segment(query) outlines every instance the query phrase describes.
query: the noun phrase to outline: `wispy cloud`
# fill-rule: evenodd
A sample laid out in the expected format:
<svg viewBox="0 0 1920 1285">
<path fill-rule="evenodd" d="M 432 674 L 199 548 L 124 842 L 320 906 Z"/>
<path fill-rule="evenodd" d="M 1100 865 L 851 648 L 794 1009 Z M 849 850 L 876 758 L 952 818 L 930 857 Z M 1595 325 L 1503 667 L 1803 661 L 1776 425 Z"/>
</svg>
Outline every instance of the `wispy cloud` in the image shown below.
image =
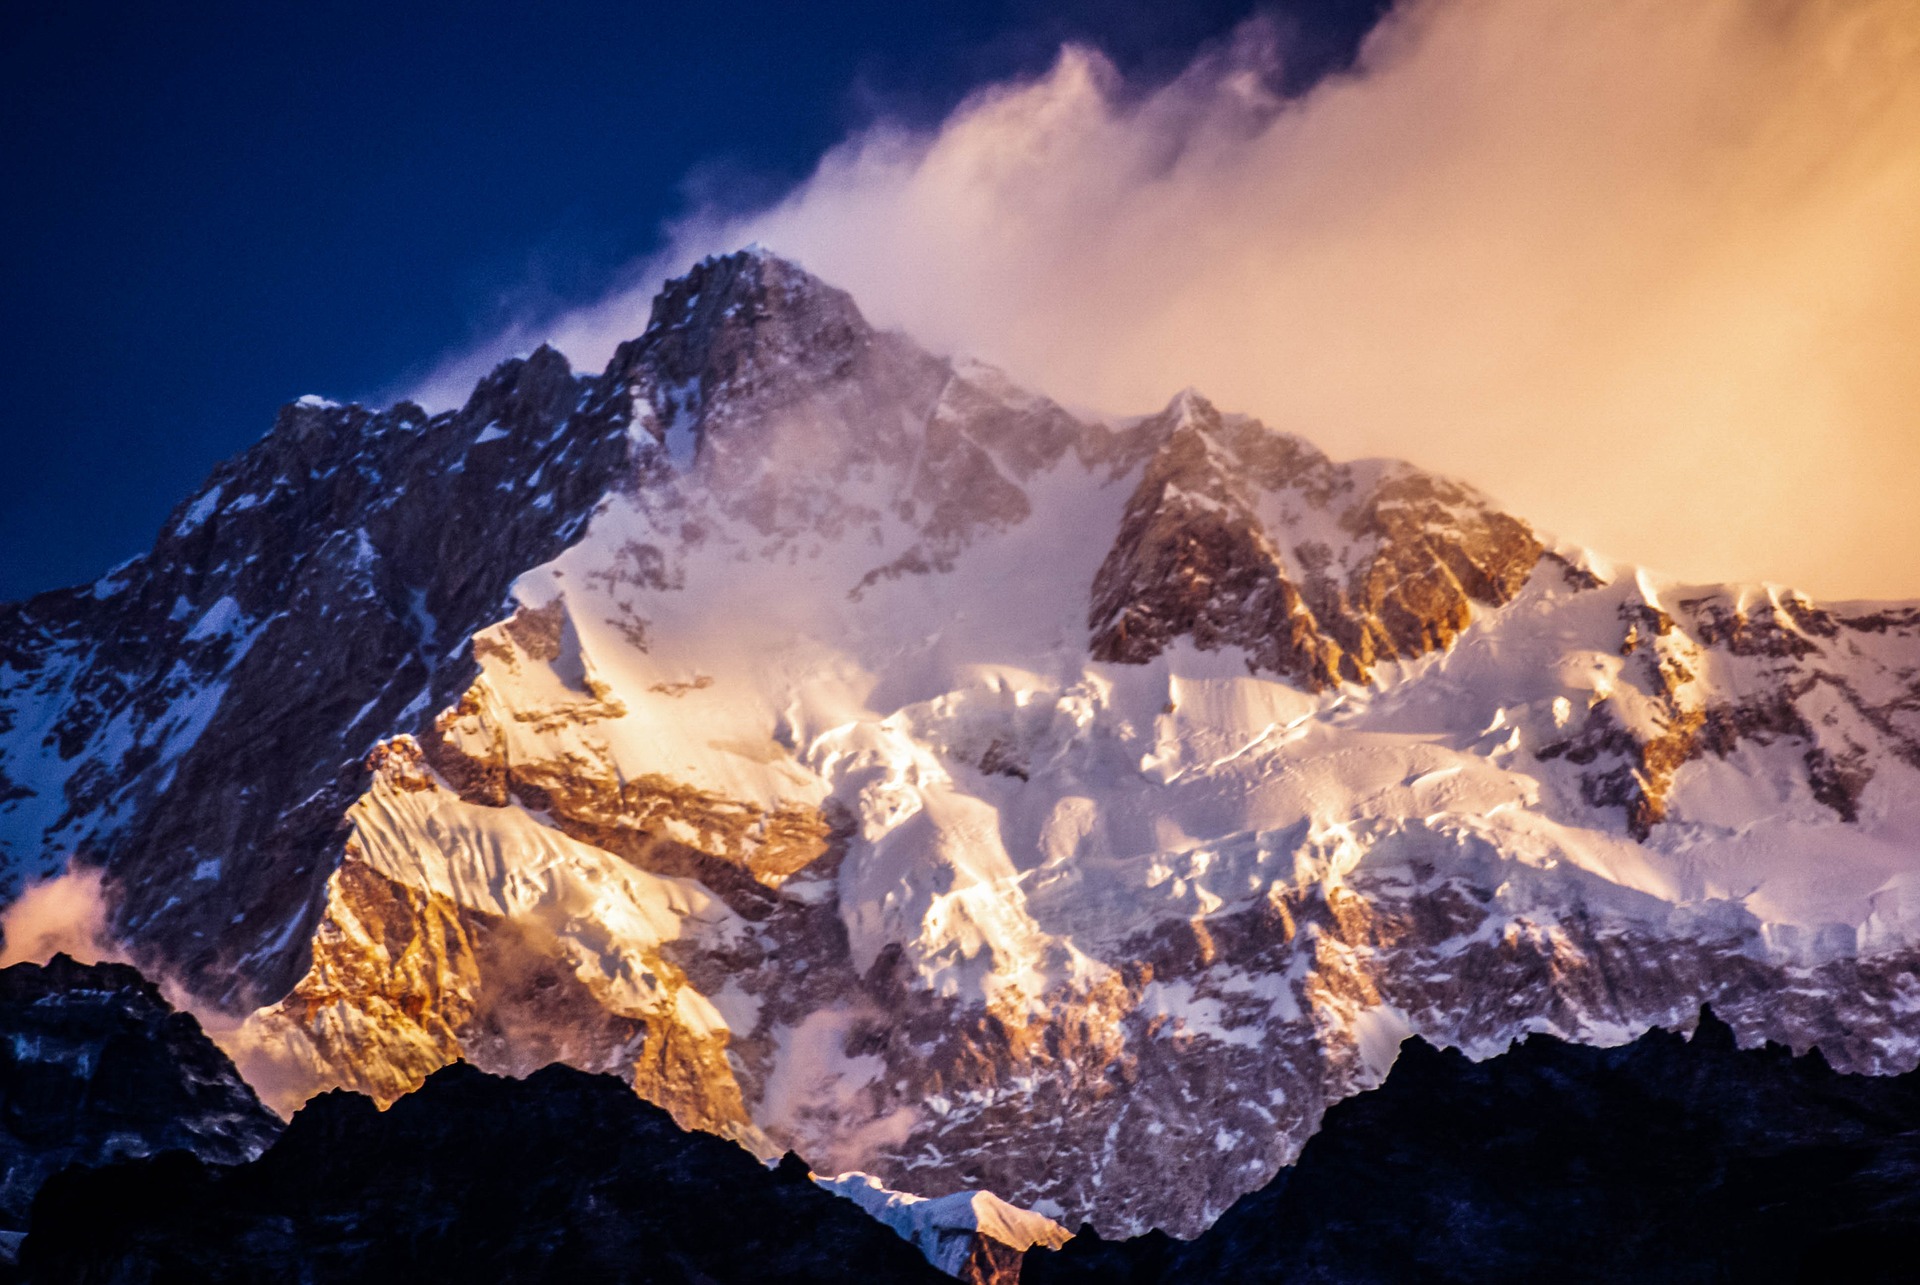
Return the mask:
<svg viewBox="0 0 1920 1285">
<path fill-rule="evenodd" d="M 126 960 L 108 929 L 108 910 L 100 871 L 76 867 L 68 872 L 29 884 L 0 914 L 0 967 L 22 962 L 45 963 L 56 953 L 65 953 L 83 963 Z"/>
<path fill-rule="evenodd" d="M 1268 94 L 1285 45 L 1258 21 L 1151 93 L 1131 92 L 1095 51 L 1069 47 L 1044 77 L 981 89 L 933 132 L 880 124 L 844 142 L 779 203 L 748 213 L 704 207 L 671 230 L 670 246 L 596 306 L 531 325 L 444 367 L 422 393 L 447 403 L 502 351 L 547 339 L 590 366 L 642 327 L 652 289 L 700 255 L 760 240 L 853 292 L 870 314 L 941 349 L 974 352 L 1066 402 L 1113 411 L 1143 411 L 1187 384 L 1345 454 L 1397 454 L 1472 479 L 1542 525 L 1608 553 L 1698 578 L 1780 578 L 1825 595 L 1920 594 L 1920 410 L 1920 10 L 1905 0 L 1624 0 L 1574 6 L 1533 0 L 1406 0 L 1374 31 L 1355 70 L 1287 103 Z"/>
<path fill-rule="evenodd" d="M 0 967 L 25 962 L 43 964 L 61 952 L 83 963 L 133 962 L 111 932 L 112 895 L 101 870 L 73 864 L 62 873 L 28 884 L 17 898 L 0 911 Z M 192 1014 L 207 1034 L 233 1059 L 249 1084 L 273 1107 L 287 1116 L 323 1084 L 319 1077 L 264 1039 L 241 1017 L 228 1014 L 203 1001 L 171 975 L 148 960 L 144 970 L 174 1008 Z"/>
</svg>

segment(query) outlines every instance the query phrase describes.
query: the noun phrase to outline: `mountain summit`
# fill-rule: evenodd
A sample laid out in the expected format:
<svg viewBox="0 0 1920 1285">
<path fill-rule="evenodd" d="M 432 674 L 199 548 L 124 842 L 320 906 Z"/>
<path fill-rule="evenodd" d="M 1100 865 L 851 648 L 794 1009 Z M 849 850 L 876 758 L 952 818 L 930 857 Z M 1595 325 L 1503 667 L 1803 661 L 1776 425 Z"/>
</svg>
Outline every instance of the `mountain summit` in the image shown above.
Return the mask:
<svg viewBox="0 0 1920 1285">
<path fill-rule="evenodd" d="M 1379 1080 L 1407 1033 L 1481 1055 L 1532 1029 L 1604 1044 L 1713 1004 L 1743 1038 L 1816 1045 L 1847 1070 L 1907 1069 L 1920 1055 L 1912 977 L 1920 931 L 1920 608 L 1818 605 L 1778 588 L 1676 585 L 1551 543 L 1468 487 L 1399 462 L 1334 462 L 1307 442 L 1183 392 L 1157 415 L 1100 423 L 866 323 L 851 298 L 764 251 L 710 259 L 664 289 L 645 331 L 591 377 L 548 348 L 495 369 L 458 412 L 298 403 L 176 511 L 150 552 L 89 585 L 0 608 L 0 852 L 13 885 L 73 861 L 103 871 L 124 948 L 242 1020 L 226 1045 L 283 1108 L 334 1085 L 393 1100 L 454 1059 L 517 1075 L 556 1060 L 621 1076 L 684 1123 L 930 1197 L 981 1187 L 1071 1225 L 1193 1232 L 1292 1158 L 1331 1101 Z"/>
</svg>

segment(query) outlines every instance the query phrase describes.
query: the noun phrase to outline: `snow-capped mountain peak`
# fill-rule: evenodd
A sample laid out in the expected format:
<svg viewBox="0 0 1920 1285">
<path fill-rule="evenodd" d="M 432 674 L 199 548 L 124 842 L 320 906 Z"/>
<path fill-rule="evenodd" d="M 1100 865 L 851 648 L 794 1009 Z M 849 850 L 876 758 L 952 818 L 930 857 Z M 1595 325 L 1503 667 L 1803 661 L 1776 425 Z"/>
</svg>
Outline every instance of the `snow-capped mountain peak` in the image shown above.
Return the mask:
<svg viewBox="0 0 1920 1285">
<path fill-rule="evenodd" d="M 298 404 L 177 511 L 150 553 L 90 588 L 45 595 L 0 613 L 0 851 L 17 877 L 76 860 L 104 869 L 126 948 L 244 1019 L 228 1045 L 283 1106 L 332 1083 L 391 1100 L 455 1057 L 516 1073 L 556 1060 L 620 1074 L 682 1121 L 932 1198 L 981 1188 L 1065 1223 L 1192 1232 L 1291 1157 L 1331 1099 L 1378 1080 L 1406 1032 L 1484 1053 L 1531 1028 L 1605 1042 L 1713 1003 L 1746 1038 L 1775 1037 L 1862 1070 L 1913 1064 L 1920 609 L 1818 605 L 1780 589 L 1678 585 L 1553 544 L 1468 486 L 1395 461 L 1334 462 L 1308 442 L 1182 392 L 1157 413 L 1115 424 L 1082 419 L 977 362 L 944 359 L 866 323 L 851 298 L 765 251 L 712 258 L 663 290 L 645 330 L 591 377 L 548 348 L 499 367 L 455 413 Z"/>
</svg>

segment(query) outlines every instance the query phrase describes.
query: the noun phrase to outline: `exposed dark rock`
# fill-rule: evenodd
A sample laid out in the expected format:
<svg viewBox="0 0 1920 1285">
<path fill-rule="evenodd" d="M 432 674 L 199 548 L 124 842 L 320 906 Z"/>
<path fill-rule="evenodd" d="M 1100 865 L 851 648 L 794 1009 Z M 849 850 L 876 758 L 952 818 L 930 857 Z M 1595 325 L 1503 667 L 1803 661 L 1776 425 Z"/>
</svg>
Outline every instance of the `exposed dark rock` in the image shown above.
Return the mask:
<svg viewBox="0 0 1920 1285">
<path fill-rule="evenodd" d="M 377 414 L 356 406 L 289 404 L 259 444 L 215 470 L 199 493 L 174 511 L 151 551 L 92 586 L 0 606 L 0 703 L 60 702 L 46 741 L 67 773 L 60 797 L 0 803 L 0 855 L 32 867 L 52 853 L 105 869 L 113 889 L 116 935 L 211 998 L 240 1010 L 282 994 L 305 968 L 304 951 L 341 844 L 341 814 L 367 782 L 362 760 L 383 734 L 428 720 L 473 681 L 469 636 L 506 613 L 507 588 L 518 573 L 564 550 L 628 465 L 630 404 L 619 384 L 574 377 L 561 354 L 548 348 L 497 367 L 460 410 L 431 417 L 409 402 Z"/>
<path fill-rule="evenodd" d="M 1697 636 L 1708 646 L 1719 646 L 1738 656 L 1802 659 L 1823 650 L 1818 639 L 1832 639 L 1841 626 L 1833 614 L 1800 598 L 1789 596 L 1749 609 L 1725 598 L 1702 598 L 1683 601 L 1680 605 L 1695 618 Z"/>
<path fill-rule="evenodd" d="M 1642 600 L 1623 603 L 1618 613 L 1624 627 L 1619 653 L 1633 659 L 1625 672 L 1655 708 L 1652 730 L 1628 728 L 1612 695 L 1596 701 L 1578 725 L 1532 751 L 1540 762 L 1562 759 L 1583 769 L 1578 784 L 1581 799 L 1594 809 L 1621 809 L 1631 836 L 1644 842 L 1668 815 L 1669 796 L 1681 766 L 1710 755 L 1724 760 L 1745 745 L 1767 747 L 1783 740 L 1796 741 L 1808 791 L 1843 823 L 1860 822 L 1862 795 L 1875 775 L 1874 754 L 1827 709 L 1836 697 L 1894 756 L 1920 767 L 1920 744 L 1910 716 L 1918 701 L 1913 693 L 1868 699 L 1844 671 L 1822 665 L 1827 647 L 1857 650 L 1853 634 L 1905 633 L 1913 628 L 1911 613 L 1895 608 L 1873 617 L 1844 618 L 1790 595 L 1749 610 L 1720 595 L 1681 601 L 1679 618 Z M 1717 651 L 1769 662 L 1769 683 L 1731 699 L 1703 699 L 1693 683 Z"/>
<path fill-rule="evenodd" d="M 23 1230 L 33 1195 L 47 1178 L 69 1164 L 94 1165 L 181 1148 L 217 1163 L 235 1163 L 253 1158 L 277 1136 L 282 1124 L 259 1100 L 191 1015 L 178 1012 L 134 968 L 120 964 L 82 965 L 62 953 L 43 966 L 23 962 L 0 970 L 0 1232 Z"/>
</svg>

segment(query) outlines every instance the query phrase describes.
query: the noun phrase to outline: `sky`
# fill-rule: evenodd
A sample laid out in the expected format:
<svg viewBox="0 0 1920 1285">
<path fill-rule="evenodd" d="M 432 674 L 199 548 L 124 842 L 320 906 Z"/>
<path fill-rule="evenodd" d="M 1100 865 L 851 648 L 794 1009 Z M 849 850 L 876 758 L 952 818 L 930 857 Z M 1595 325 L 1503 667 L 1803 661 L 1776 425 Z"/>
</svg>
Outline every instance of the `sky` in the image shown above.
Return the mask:
<svg viewBox="0 0 1920 1285">
<path fill-rule="evenodd" d="M 751 210 L 799 183 L 831 146 L 879 121 L 933 126 L 980 85 L 1044 71 L 1069 39 L 1095 44 L 1146 85 L 1171 75 L 1255 10 L 1249 3 L 1038 3 L 1033 0 L 653 3 L 117 3 L 16 6 L 0 29 L 0 403 L 0 601 L 90 579 L 149 545 L 167 513 L 221 460 L 264 434 L 278 405 L 307 393 L 372 400 L 403 392 L 445 355 L 482 345 L 511 321 L 598 299 L 625 266 L 660 252 L 667 223 L 696 209 Z M 1275 8 L 1293 36 L 1289 90 L 1346 61 L 1376 13 L 1373 0 L 1318 0 Z"/>
<path fill-rule="evenodd" d="M 1912 0 L 1619 0 L 1572 6 L 1532 0 L 1325 0 L 1286 6 L 1007 3 L 994 5 L 422 8 L 321 7 L 301 16 L 201 9 L 190 23 L 77 9 L 0 35 L 7 234 L 4 381 L 9 457 L 0 512 L 0 597 L 87 578 L 136 550 L 214 461 L 259 436 L 277 404 L 301 393 L 451 404 L 491 361 L 549 339 L 588 369 L 643 326 L 651 291 L 700 256 L 758 240 L 854 292 L 868 314 L 943 351 L 976 353 L 1073 406 L 1114 413 L 1149 411 L 1187 385 L 1346 456 L 1392 454 L 1466 478 L 1552 534 L 1689 579 L 1782 581 L 1828 597 L 1920 596 L 1920 35 Z"/>
</svg>

